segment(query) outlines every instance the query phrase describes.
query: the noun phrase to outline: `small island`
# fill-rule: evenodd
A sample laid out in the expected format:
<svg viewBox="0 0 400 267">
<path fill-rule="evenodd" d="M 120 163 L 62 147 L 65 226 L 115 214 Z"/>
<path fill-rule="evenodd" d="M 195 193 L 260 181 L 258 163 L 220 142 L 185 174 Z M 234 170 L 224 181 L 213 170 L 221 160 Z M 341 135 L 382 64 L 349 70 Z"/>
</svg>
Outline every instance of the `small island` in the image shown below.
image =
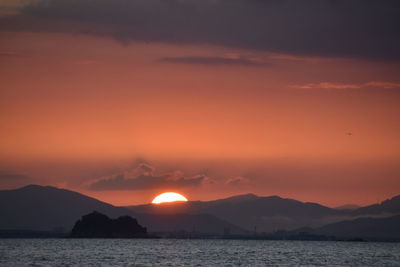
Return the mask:
<svg viewBox="0 0 400 267">
<path fill-rule="evenodd" d="M 112 219 L 107 216 L 96 211 L 92 212 L 92 213 L 82 216 L 82 218 L 76 222 L 69 237 L 78 238 L 143 238 L 148 237 L 147 233 L 147 229 L 138 224 L 137 220 L 129 216 L 122 216 L 116 219 Z"/>
</svg>

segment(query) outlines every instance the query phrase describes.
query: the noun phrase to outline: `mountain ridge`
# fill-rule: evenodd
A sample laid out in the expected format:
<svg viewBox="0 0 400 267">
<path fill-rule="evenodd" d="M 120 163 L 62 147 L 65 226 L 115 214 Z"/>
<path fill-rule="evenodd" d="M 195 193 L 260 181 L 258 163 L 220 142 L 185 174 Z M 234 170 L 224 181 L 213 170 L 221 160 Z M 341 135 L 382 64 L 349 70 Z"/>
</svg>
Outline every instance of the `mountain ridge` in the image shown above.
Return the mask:
<svg viewBox="0 0 400 267">
<path fill-rule="evenodd" d="M 117 207 L 74 191 L 58 188 L 51 186 L 29 185 L 21 188 L 8 190 L 0 190 L 0 230 L 23 230 L 50 231 L 56 229 L 67 232 L 71 230 L 75 222 L 84 215 L 96 211 L 100 212 L 112 218 L 116 218 L 122 216 L 132 216 L 151 231 L 161 232 L 166 231 L 192 231 L 194 222 L 199 221 L 197 225 L 197 229 L 207 233 L 220 234 L 227 228 L 231 229 L 235 233 L 245 233 L 244 230 L 229 222 L 209 214 L 172 214 L 168 216 L 162 216 L 155 214 L 140 214 L 123 207 Z"/>
<path fill-rule="evenodd" d="M 348 220 L 337 222 L 332 224 L 324 225 L 324 226 L 310 231 L 311 233 L 316 234 L 335 236 L 336 238 L 355 239 L 359 238 L 364 239 L 369 239 L 373 240 L 377 238 L 390 241 L 396 241 L 400 240 L 400 215 L 393 216 L 380 218 L 367 217 L 354 219 L 355 220 Z"/>
<path fill-rule="evenodd" d="M 358 208 L 353 210 L 332 208 L 317 203 L 309 202 L 304 202 L 293 199 L 276 196 L 258 196 L 254 194 L 244 194 L 221 199 L 206 201 L 193 201 L 174 203 L 167 203 L 155 206 L 150 204 L 147 204 L 125 207 L 136 212 L 154 214 L 163 214 L 186 213 L 192 214 L 203 213 L 212 214 L 227 221 L 232 222 L 241 227 L 250 231 L 256 227 L 259 231 L 270 232 L 278 230 L 291 230 L 304 227 L 321 227 L 323 225 L 370 215 L 367 211 L 372 210 L 375 217 L 387 216 L 396 214 L 396 207 L 400 207 L 400 202 L 396 203 L 397 197 L 395 197 L 383 202 L 376 207 L 377 204 Z M 388 203 L 393 212 L 388 212 Z"/>
<path fill-rule="evenodd" d="M 339 210 L 311 202 L 304 202 L 293 199 L 276 196 L 258 196 L 254 194 L 245 194 L 209 201 L 195 201 L 168 203 L 158 205 L 148 204 L 124 207 L 117 207 L 74 191 L 49 186 L 29 185 L 18 189 L 0 190 L 0 229 L 43 230 L 48 230 L 59 228 L 69 231 L 78 218 L 95 210 L 105 214 L 112 218 L 128 215 L 135 218 L 152 232 L 181 232 L 179 231 L 220 234 L 227 230 L 233 234 L 247 234 L 251 232 L 266 233 L 282 230 L 290 231 L 295 229 L 308 228 L 319 229 L 324 226 L 369 216 L 375 218 L 392 216 L 400 213 L 400 196 L 396 196 L 377 204 L 371 205 L 354 210 Z"/>
</svg>

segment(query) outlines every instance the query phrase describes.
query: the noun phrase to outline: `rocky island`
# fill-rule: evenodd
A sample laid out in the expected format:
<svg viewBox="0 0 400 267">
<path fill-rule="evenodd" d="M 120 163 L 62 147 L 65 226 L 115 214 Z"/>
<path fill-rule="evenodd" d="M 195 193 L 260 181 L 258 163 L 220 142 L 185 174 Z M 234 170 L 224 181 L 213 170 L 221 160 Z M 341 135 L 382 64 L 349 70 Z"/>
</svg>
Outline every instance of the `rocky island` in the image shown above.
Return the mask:
<svg viewBox="0 0 400 267">
<path fill-rule="evenodd" d="M 121 216 L 116 219 L 112 219 L 105 215 L 95 211 L 91 213 L 83 216 L 82 218 L 76 222 L 72 230 L 70 237 L 77 238 L 140 238 L 147 237 L 147 229 L 138 224 L 137 220 L 129 216 Z"/>
</svg>

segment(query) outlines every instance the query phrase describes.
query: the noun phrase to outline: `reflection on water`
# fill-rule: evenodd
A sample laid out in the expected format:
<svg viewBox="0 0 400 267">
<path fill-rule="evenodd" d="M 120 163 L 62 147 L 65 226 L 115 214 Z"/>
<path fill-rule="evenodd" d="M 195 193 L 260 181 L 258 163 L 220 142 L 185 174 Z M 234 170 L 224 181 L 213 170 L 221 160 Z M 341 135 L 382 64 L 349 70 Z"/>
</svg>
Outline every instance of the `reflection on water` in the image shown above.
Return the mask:
<svg viewBox="0 0 400 267">
<path fill-rule="evenodd" d="M 0 266 L 69 266 L 73 265 L 82 266 L 400 266 L 400 243 L 331 242 L 301 241 L 230 240 L 186 240 L 164 239 L 0 239 Z"/>
</svg>

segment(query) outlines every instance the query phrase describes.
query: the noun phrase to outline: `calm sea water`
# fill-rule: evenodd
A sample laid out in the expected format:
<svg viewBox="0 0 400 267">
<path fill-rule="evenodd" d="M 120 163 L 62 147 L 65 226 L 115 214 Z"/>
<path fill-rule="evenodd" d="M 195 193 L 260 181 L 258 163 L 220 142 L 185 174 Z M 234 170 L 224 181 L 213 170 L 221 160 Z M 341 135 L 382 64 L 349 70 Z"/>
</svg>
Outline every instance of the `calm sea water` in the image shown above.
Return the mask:
<svg viewBox="0 0 400 267">
<path fill-rule="evenodd" d="M 0 266 L 137 266 L 272 266 L 400 266 L 400 243 L 331 242 L 299 241 L 230 240 L 185 240 L 163 239 L 0 239 Z"/>
</svg>

